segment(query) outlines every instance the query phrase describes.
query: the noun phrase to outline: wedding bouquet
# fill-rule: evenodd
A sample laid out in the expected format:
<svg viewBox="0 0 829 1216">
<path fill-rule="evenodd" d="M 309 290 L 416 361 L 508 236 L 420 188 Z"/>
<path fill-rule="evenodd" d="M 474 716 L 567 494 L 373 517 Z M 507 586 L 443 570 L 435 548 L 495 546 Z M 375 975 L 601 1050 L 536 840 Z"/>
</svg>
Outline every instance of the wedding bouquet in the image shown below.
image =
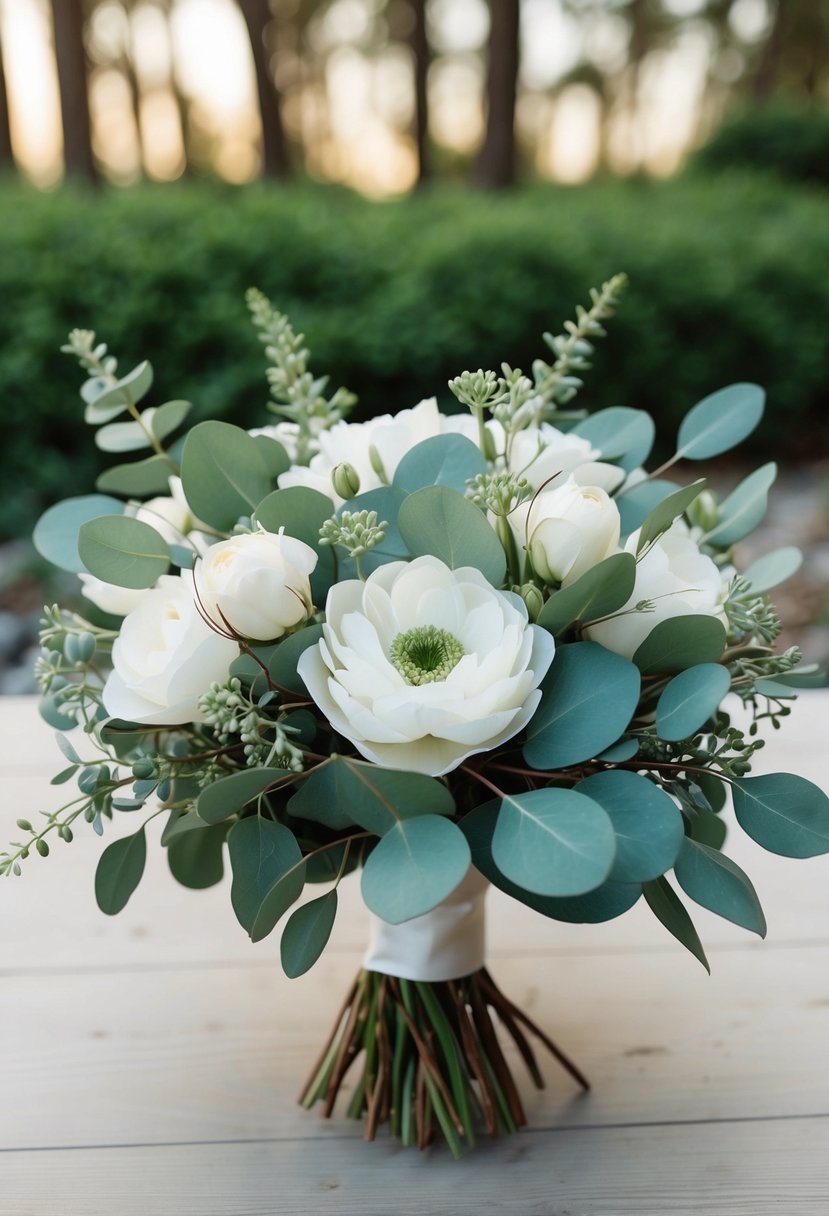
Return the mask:
<svg viewBox="0 0 829 1216">
<path fill-rule="evenodd" d="M 124 376 L 93 332 L 74 330 L 66 347 L 88 375 L 80 391 L 98 449 L 128 457 L 101 474 L 96 494 L 71 498 L 45 511 L 33 536 L 41 555 L 78 575 L 94 620 L 57 606 L 46 609 L 38 667 L 44 719 L 56 728 L 66 765 L 52 783 L 76 785 L 74 797 L 37 826 L 18 820 L 23 838 L 0 856 L 0 871 L 19 874 L 23 860 L 86 821 L 101 836 L 116 815 L 144 820 L 103 849 L 95 879 L 97 903 L 109 915 L 122 909 L 143 876 L 148 819 L 165 816 L 161 840 L 174 878 L 193 889 L 216 884 L 229 857 L 233 912 L 255 943 L 283 922 L 280 960 L 289 977 L 304 973 L 322 953 L 336 918 L 339 882 L 359 868 L 362 897 L 376 920 L 372 945 L 303 1095 L 330 1113 L 349 1069 L 356 1078 L 348 1106 L 371 1138 L 382 1121 L 408 1145 L 442 1135 L 455 1155 L 480 1125 L 496 1134 L 524 1122 L 520 1097 L 496 1029 L 512 1039 L 537 1085 L 543 1084 L 529 1035 L 539 1036 L 579 1084 L 588 1084 L 576 1066 L 499 989 L 484 967 L 483 897 L 489 883 L 553 920 L 598 923 L 623 914 L 642 898 L 665 927 L 706 966 L 705 954 L 676 886 L 698 904 L 762 936 L 764 917 L 750 878 L 722 851 L 727 793 L 739 826 L 768 851 L 799 858 L 829 851 L 829 798 L 798 774 L 749 775 L 764 723 L 776 728 L 808 674 L 796 649 L 775 650 L 780 622 L 766 593 L 800 564 L 797 550 L 782 547 L 738 571 L 731 548 L 761 521 L 776 469 L 771 463 L 750 474 L 721 502 L 688 468 L 739 445 L 759 422 L 765 397 L 758 386 L 736 383 L 695 404 L 679 428 L 674 456 L 647 472 L 656 427 L 646 412 L 621 406 L 589 413 L 572 408 L 593 346 L 625 283 L 621 275 L 604 284 L 530 369 L 466 372 L 449 383 L 460 412 L 442 413 L 434 399 L 360 424 L 344 421 L 355 398 L 312 374 L 304 339 L 259 291 L 247 300 L 269 363 L 270 408 L 281 420 L 250 432 L 222 421 L 201 421 L 182 434 L 190 405 L 180 400 L 139 408 L 153 381 L 146 361 Z"/>
</svg>

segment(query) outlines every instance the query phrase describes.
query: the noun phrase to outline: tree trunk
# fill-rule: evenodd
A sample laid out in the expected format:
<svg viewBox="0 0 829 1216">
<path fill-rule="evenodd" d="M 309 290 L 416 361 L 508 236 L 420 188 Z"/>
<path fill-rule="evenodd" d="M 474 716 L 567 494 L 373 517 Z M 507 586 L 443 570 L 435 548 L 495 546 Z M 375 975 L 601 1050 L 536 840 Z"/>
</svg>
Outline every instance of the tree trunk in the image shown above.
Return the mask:
<svg viewBox="0 0 829 1216">
<path fill-rule="evenodd" d="M 137 72 L 135 46 L 133 31 L 131 5 L 122 0 L 126 34 L 122 60 L 120 65 L 128 87 L 133 118 L 140 173 L 143 177 L 146 167 L 146 158 L 141 117 L 141 88 Z"/>
<path fill-rule="evenodd" d="M 8 104 L 8 99 L 3 62 L 2 45 L 0 42 L 0 171 L 13 168 L 14 164 L 10 127 Z"/>
<path fill-rule="evenodd" d="M 271 71 L 268 33 L 273 19 L 269 0 L 238 0 L 248 31 L 254 63 L 261 121 L 263 153 L 263 174 L 267 177 L 286 179 L 292 176 L 281 112 L 281 99 Z"/>
<path fill-rule="evenodd" d="M 418 166 L 417 185 L 424 185 L 431 177 L 431 168 L 428 145 L 429 110 L 428 103 L 428 76 L 431 58 L 426 19 L 426 0 L 410 0 L 412 23 L 410 38 L 410 46 L 413 58 L 415 107 L 414 118 L 414 134 Z"/>
<path fill-rule="evenodd" d="M 477 159 L 474 174 L 475 183 L 480 186 L 498 188 L 514 185 L 516 178 L 515 110 L 519 61 L 520 0 L 489 0 L 491 24 L 488 51 L 488 64 L 486 89 L 487 113 L 485 138 Z"/>
<path fill-rule="evenodd" d="M 99 180 L 93 154 L 87 84 L 87 69 L 83 33 L 82 0 L 52 0 L 52 9 L 55 51 L 62 119 L 65 169 L 68 175 L 82 177 L 94 185 Z"/>
<path fill-rule="evenodd" d="M 762 104 L 768 101 L 774 92 L 777 84 L 780 70 L 784 39 L 784 0 L 778 0 L 772 22 L 772 26 L 762 51 L 760 62 L 753 81 L 752 94 L 755 103 Z"/>
</svg>

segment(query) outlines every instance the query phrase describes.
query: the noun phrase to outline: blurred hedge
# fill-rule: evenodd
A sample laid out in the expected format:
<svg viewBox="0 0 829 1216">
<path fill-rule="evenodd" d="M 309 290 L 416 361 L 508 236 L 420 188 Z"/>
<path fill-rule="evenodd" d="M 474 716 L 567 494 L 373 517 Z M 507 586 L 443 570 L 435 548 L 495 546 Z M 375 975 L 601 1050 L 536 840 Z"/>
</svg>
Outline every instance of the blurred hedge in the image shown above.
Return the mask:
<svg viewBox="0 0 829 1216">
<path fill-rule="evenodd" d="M 732 170 L 736 168 L 764 170 L 791 181 L 829 186 L 829 114 L 821 109 L 777 103 L 738 111 L 717 128 L 712 137 L 695 155 L 695 163 L 702 170 Z"/>
<path fill-rule="evenodd" d="M 528 369 L 546 328 L 557 331 L 590 287 L 623 268 L 632 282 L 590 376 L 583 400 L 592 407 L 623 404 L 652 410 L 670 444 L 675 422 L 701 395 L 737 379 L 756 379 L 769 389 L 770 411 L 754 446 L 754 455 L 814 456 L 829 434 L 826 411 L 829 364 L 829 287 L 820 268 L 829 265 L 829 233 L 823 196 L 762 179 L 692 177 L 668 183 L 606 183 L 577 188 L 540 188 L 497 196 L 438 191 L 398 202 L 375 204 L 336 190 L 186 185 L 104 193 L 39 195 L 7 184 L 0 192 L 0 389 L 6 424 L 3 448 L 4 534 L 27 531 L 40 507 L 69 492 L 88 492 L 99 464 L 76 392 L 82 373 L 57 349 L 72 326 L 94 328 L 120 358 L 123 372 L 144 356 L 154 361 L 157 382 L 147 403 L 188 396 L 202 415 L 221 415 L 248 426 L 265 418 L 263 352 L 248 323 L 243 294 L 248 284 L 260 285 L 309 337 L 315 366 L 360 394 L 360 414 L 397 410 L 433 393 L 447 400 L 446 379 L 465 368 L 497 366 L 502 359 Z"/>
</svg>

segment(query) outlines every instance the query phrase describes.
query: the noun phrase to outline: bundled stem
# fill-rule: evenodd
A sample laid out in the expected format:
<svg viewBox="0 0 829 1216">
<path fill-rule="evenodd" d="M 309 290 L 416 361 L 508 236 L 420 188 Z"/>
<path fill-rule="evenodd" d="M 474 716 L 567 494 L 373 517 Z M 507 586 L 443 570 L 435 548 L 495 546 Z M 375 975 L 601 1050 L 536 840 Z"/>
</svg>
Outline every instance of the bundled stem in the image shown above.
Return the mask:
<svg viewBox="0 0 829 1216">
<path fill-rule="evenodd" d="M 349 1070 L 359 1059 L 361 1070 L 349 1101 L 348 1115 L 365 1119 L 365 1139 L 373 1140 L 381 1123 L 389 1122 L 391 1133 L 405 1145 L 424 1149 L 441 1135 L 456 1158 L 461 1154 L 463 1142 L 474 1145 L 476 1125 L 492 1136 L 515 1131 L 527 1122 L 518 1089 L 496 1031 L 499 1023 L 512 1039 L 538 1089 L 545 1087 L 541 1071 L 525 1030 L 537 1037 L 584 1091 L 590 1088 L 585 1076 L 530 1018 L 504 995 L 484 968 L 459 980 L 434 983 L 402 979 L 363 969 L 355 980 L 338 1015 L 329 1038 L 298 1100 L 308 1109 L 321 1100 L 323 1116 L 330 1117 Z"/>
</svg>

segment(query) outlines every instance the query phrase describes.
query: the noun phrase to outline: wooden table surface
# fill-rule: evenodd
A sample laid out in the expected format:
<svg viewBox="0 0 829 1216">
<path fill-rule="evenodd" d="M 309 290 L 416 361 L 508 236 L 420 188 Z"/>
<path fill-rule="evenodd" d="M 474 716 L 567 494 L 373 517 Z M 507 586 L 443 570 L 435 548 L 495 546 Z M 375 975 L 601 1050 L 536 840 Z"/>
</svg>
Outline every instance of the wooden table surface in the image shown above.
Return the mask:
<svg viewBox="0 0 829 1216">
<path fill-rule="evenodd" d="M 455 1164 L 443 1148 L 420 1155 L 383 1139 L 364 1144 L 359 1126 L 340 1116 L 328 1122 L 295 1106 L 296 1093 L 359 960 L 367 926 L 355 882 L 348 885 L 329 949 L 309 975 L 291 982 L 280 973 L 277 935 L 252 947 L 231 912 L 228 881 L 204 893 L 185 891 L 169 877 L 161 849 L 151 847 L 146 876 L 124 913 L 108 919 L 94 905 L 93 874 L 101 844 L 88 828 L 44 858 L 30 857 L 21 878 L 0 881 L 0 1215 L 7 1216 L 258 1216 L 329 1213 L 409 1216 L 498 1212 L 552 1216 L 695 1213 L 711 1216 L 825 1216 L 829 1211 L 829 857 L 802 861 L 772 858 L 735 830 L 728 850 L 755 881 L 770 924 L 766 943 L 704 911 L 692 908 L 714 972 L 711 979 L 641 905 L 608 926 L 570 926 L 548 922 L 493 892 L 489 898 L 490 967 L 499 981 L 584 1067 L 595 1087 L 584 1097 L 550 1060 L 543 1094 L 523 1085 L 531 1128 L 506 1140 L 485 1142 Z M 15 835 L 14 820 L 60 804 L 60 790 L 48 786 L 61 758 L 31 699 L 0 700 L 3 788 L 0 847 Z M 829 787 L 829 692 L 809 692 L 762 755 L 764 771 L 790 769 Z M 127 814 L 113 830 L 135 830 Z"/>
</svg>

